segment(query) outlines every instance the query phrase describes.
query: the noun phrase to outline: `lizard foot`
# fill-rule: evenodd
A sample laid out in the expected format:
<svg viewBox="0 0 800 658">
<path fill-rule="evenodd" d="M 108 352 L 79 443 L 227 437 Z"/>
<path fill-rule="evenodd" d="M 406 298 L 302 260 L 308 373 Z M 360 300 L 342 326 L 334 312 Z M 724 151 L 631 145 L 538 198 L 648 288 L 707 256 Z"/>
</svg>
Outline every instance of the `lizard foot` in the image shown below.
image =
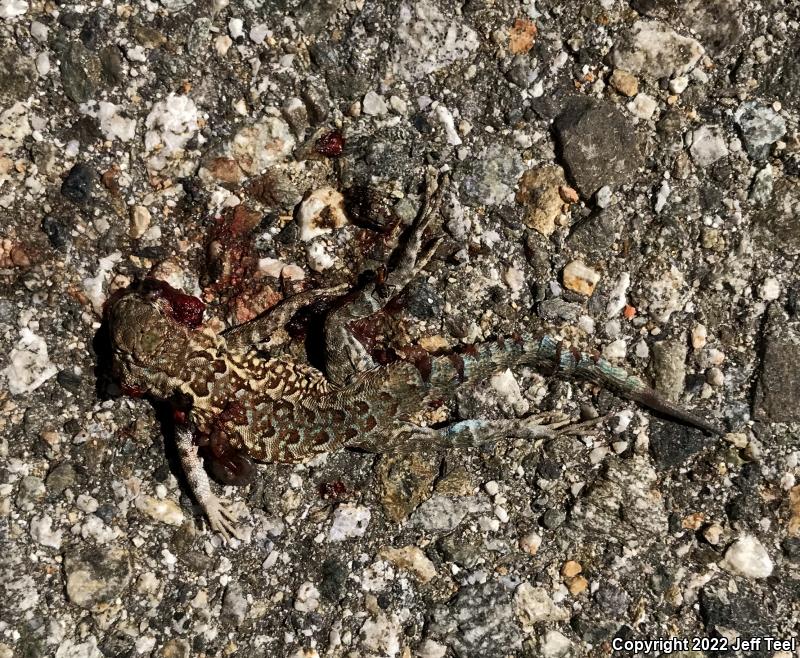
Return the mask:
<svg viewBox="0 0 800 658">
<path fill-rule="evenodd" d="M 568 415 L 561 412 L 542 412 L 528 417 L 524 419 L 524 423 L 530 428 L 540 428 L 543 434 L 550 433 L 554 435 L 562 428 L 567 427 L 572 423 L 571 419 Z"/>
<path fill-rule="evenodd" d="M 569 424 L 564 427 L 558 433 L 562 436 L 576 436 L 584 434 L 596 427 L 600 423 L 607 419 L 610 414 L 590 419 L 582 422 Z"/>
<path fill-rule="evenodd" d="M 227 542 L 234 538 L 241 540 L 242 538 L 236 528 L 236 518 L 230 511 L 227 504 L 214 496 L 209 500 L 205 501 L 203 507 L 211 530 L 218 533 L 222 536 L 223 540 Z"/>
</svg>

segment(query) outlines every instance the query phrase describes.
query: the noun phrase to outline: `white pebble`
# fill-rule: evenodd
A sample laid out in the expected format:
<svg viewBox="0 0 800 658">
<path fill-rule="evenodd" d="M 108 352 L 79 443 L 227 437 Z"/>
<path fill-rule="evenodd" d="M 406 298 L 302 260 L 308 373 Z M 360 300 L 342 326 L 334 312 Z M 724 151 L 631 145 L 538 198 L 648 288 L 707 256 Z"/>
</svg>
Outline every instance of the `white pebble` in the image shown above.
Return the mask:
<svg viewBox="0 0 800 658">
<path fill-rule="evenodd" d="M 436 113 L 437 117 L 444 127 L 448 144 L 455 146 L 461 145 L 462 141 L 455 128 L 453 116 L 449 109 L 440 103 L 436 108 Z"/>
<path fill-rule="evenodd" d="M 771 575 L 773 568 L 773 563 L 766 550 L 756 537 L 749 535 L 743 535 L 728 548 L 720 565 L 724 569 L 735 574 L 750 578 L 765 578 Z"/>
<path fill-rule="evenodd" d="M 227 35 L 221 35 L 216 38 L 214 43 L 217 54 L 221 56 L 225 56 L 232 45 L 234 41 Z"/>
<path fill-rule="evenodd" d="M 768 277 L 763 282 L 759 289 L 759 294 L 761 299 L 767 301 L 774 301 L 780 297 L 781 289 L 779 281 L 772 277 Z"/>
<path fill-rule="evenodd" d="M 603 186 L 597 191 L 596 196 L 596 202 L 599 208 L 607 208 L 611 203 L 613 194 L 611 188 L 608 186 Z"/>
<path fill-rule="evenodd" d="M 29 3 L 24 0 L 2 0 L 0 3 L 0 18 L 6 19 L 25 14 L 29 7 Z"/>
<path fill-rule="evenodd" d="M 34 20 L 31 24 L 30 29 L 31 36 L 35 39 L 40 42 L 46 42 L 48 37 L 49 29 L 47 26 L 42 23 Z"/>
<path fill-rule="evenodd" d="M 262 23 L 252 27 L 249 33 L 249 37 L 252 42 L 256 44 L 262 44 L 264 41 L 269 31 L 266 24 Z"/>
<path fill-rule="evenodd" d="M 142 45 L 137 45 L 126 49 L 126 58 L 131 62 L 138 62 L 142 63 L 147 61 L 146 53 Z"/>
<path fill-rule="evenodd" d="M 600 463 L 607 456 L 609 452 L 609 448 L 605 446 L 601 446 L 593 449 L 589 454 L 589 460 L 591 464 L 596 465 Z"/>
<path fill-rule="evenodd" d="M 332 524 L 328 534 L 329 541 L 336 542 L 355 537 L 360 537 L 365 533 L 371 517 L 371 513 L 368 508 L 347 503 L 339 505 L 334 513 Z"/>
<path fill-rule="evenodd" d="M 603 356 L 609 360 L 620 360 L 625 358 L 627 351 L 627 346 L 624 339 L 620 339 L 610 343 L 603 348 Z"/>
<path fill-rule="evenodd" d="M 304 242 L 347 225 L 348 221 L 344 211 L 344 199 L 341 193 L 331 187 L 322 187 L 312 192 L 301 204 L 297 213 L 297 221 L 300 231 L 299 237 Z"/>
<path fill-rule="evenodd" d="M 407 103 L 402 99 L 396 95 L 392 95 L 389 99 L 389 104 L 393 111 L 399 114 L 405 115 L 407 111 Z"/>
<path fill-rule="evenodd" d="M 577 325 L 579 329 L 587 334 L 593 334 L 595 329 L 595 324 L 594 319 L 587 315 L 583 315 L 578 318 Z"/>
<path fill-rule="evenodd" d="M 538 551 L 542 542 L 542 537 L 533 530 L 522 537 L 519 542 L 520 548 L 531 555 L 535 555 Z"/>
<path fill-rule="evenodd" d="M 657 103 L 655 99 L 648 95 L 640 92 L 627 106 L 628 110 L 635 116 L 641 119 L 646 120 L 651 119 L 657 108 Z"/>
<path fill-rule="evenodd" d="M 725 380 L 724 375 L 720 369 L 716 367 L 711 367 L 706 373 L 706 380 L 709 385 L 718 388 L 723 385 Z"/>
<path fill-rule="evenodd" d="M 243 35 L 243 20 L 240 18 L 231 18 L 228 23 L 228 30 L 230 35 L 232 39 L 237 39 Z"/>
<path fill-rule="evenodd" d="M 320 594 L 317 588 L 309 580 L 300 585 L 295 598 L 294 605 L 295 610 L 303 612 L 311 612 L 315 610 L 319 607 L 319 602 Z"/>
<path fill-rule="evenodd" d="M 335 263 L 335 259 L 328 250 L 326 244 L 321 241 L 315 241 L 307 246 L 307 259 L 310 268 L 317 272 L 321 272 L 332 267 Z"/>
<path fill-rule="evenodd" d="M 679 94 L 683 93 L 688 86 L 689 82 L 689 78 L 686 76 L 679 76 L 669 81 L 669 87 L 670 91 L 674 94 Z"/>
<path fill-rule="evenodd" d="M 371 116 L 383 116 L 388 112 L 388 108 L 385 99 L 380 95 L 373 91 L 368 91 L 362 102 L 362 108 L 364 113 Z"/>
<path fill-rule="evenodd" d="M 39 74 L 43 76 L 48 74 L 50 70 L 50 61 L 48 53 L 44 52 L 37 55 L 36 60 L 36 67 Z"/>
</svg>

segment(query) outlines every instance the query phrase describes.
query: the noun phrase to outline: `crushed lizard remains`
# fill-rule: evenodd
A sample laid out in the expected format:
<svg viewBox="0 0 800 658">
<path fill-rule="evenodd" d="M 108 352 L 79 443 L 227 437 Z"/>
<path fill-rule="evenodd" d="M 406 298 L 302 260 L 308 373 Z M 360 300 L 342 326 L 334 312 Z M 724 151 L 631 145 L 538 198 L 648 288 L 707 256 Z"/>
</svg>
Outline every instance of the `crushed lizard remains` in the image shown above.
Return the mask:
<svg viewBox="0 0 800 658">
<path fill-rule="evenodd" d="M 147 280 L 109 301 L 106 311 L 113 347 L 113 371 L 125 391 L 172 402 L 175 411 L 177 448 L 191 489 L 212 527 L 225 537 L 236 535 L 235 522 L 226 505 L 213 492 L 197 447 L 208 444 L 215 460 L 231 482 L 253 470 L 252 460 L 268 462 L 297 462 L 344 446 L 382 452 L 476 446 L 510 436 L 528 439 L 552 436 L 570 422 L 563 414 L 539 414 L 520 419 L 492 420 L 471 419 L 432 428 L 412 422 L 414 415 L 428 407 L 453 398 L 460 387 L 486 378 L 510 366 L 527 365 L 545 372 L 591 381 L 626 398 L 708 432 L 719 433 L 717 426 L 673 404 L 640 380 L 593 354 L 583 353 L 548 336 L 524 335 L 471 346 L 460 352 L 378 366 L 348 328 L 351 323 L 377 313 L 424 268 L 438 247 L 438 239 L 425 246 L 422 237 L 438 212 L 443 186 L 429 179 L 425 203 L 399 255 L 398 264 L 384 279 L 369 282 L 328 313 L 325 323 L 325 372 L 282 356 L 269 357 L 270 351 L 289 341 L 284 326 L 299 309 L 322 297 L 342 294 L 343 287 L 313 290 L 291 297 L 263 315 L 219 335 L 202 325 L 204 304 L 198 299 L 184 294 L 159 281 Z"/>
</svg>

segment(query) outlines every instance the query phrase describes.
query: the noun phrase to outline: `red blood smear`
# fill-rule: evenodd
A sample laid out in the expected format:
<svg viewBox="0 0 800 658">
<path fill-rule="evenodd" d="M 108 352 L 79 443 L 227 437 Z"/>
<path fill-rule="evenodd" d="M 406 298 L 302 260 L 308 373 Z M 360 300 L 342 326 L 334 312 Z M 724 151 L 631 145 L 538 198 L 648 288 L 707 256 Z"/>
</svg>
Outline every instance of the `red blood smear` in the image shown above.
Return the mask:
<svg viewBox="0 0 800 658">
<path fill-rule="evenodd" d="M 319 486 L 319 494 L 325 499 L 333 499 L 335 500 L 344 498 L 348 493 L 346 486 L 343 482 L 338 480 L 336 481 L 332 481 L 321 483 Z"/>
<path fill-rule="evenodd" d="M 202 322 L 205 305 L 199 298 L 185 294 L 160 280 L 151 279 L 146 281 L 146 287 L 168 302 L 170 316 L 177 322 L 191 328 L 197 328 Z"/>
<path fill-rule="evenodd" d="M 344 148 L 345 140 L 341 132 L 334 130 L 320 137 L 317 141 L 315 147 L 318 153 L 332 158 L 340 156 Z"/>
<path fill-rule="evenodd" d="M 123 394 L 132 397 L 143 397 L 147 393 L 146 389 L 138 388 L 140 387 L 126 385 L 122 385 L 121 390 Z"/>
</svg>

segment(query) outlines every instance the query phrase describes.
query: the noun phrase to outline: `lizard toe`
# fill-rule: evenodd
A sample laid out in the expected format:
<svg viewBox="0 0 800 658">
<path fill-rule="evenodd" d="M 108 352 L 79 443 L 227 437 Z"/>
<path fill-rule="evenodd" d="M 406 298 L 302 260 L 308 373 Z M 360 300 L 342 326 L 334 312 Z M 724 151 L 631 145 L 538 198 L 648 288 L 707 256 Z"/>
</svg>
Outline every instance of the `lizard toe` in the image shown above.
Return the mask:
<svg viewBox="0 0 800 658">
<path fill-rule="evenodd" d="M 236 518 L 230 511 L 227 506 L 217 499 L 214 499 L 214 501 L 206 505 L 206 514 L 211 530 L 220 534 L 227 543 L 233 538 L 242 539 L 236 527 Z"/>
</svg>

